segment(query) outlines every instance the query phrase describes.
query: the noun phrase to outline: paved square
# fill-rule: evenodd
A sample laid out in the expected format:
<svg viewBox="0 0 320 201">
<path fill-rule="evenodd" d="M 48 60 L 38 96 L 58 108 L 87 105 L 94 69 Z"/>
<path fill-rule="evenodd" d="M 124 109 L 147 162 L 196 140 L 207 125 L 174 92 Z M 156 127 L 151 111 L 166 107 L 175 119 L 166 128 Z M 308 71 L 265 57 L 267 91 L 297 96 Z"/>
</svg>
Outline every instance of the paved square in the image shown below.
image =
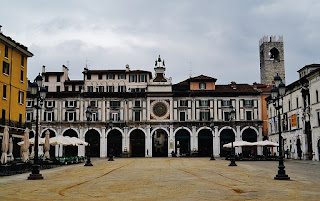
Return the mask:
<svg viewBox="0 0 320 201">
<path fill-rule="evenodd" d="M 0 178 L 0 200 L 126 200 L 320 200 L 320 162 L 287 160 L 285 164 L 287 174 L 291 177 L 291 181 L 279 181 L 273 179 L 277 172 L 278 161 L 237 161 L 238 167 L 228 167 L 229 161 L 219 159 L 212 161 L 207 158 L 118 158 L 111 162 L 106 159 L 92 159 L 94 167 L 85 167 L 81 164 L 60 167 L 41 171 L 45 179 L 35 181 L 27 180 L 29 173 Z"/>
</svg>

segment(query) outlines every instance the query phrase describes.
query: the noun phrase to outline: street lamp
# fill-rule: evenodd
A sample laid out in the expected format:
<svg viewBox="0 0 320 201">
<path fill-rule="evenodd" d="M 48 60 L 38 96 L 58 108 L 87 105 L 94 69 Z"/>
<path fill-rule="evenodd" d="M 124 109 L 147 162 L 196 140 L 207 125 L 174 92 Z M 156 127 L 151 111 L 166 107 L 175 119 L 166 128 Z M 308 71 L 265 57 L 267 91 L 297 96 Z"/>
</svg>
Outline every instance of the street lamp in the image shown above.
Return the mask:
<svg viewBox="0 0 320 201">
<path fill-rule="evenodd" d="M 274 178 L 274 179 L 279 180 L 290 180 L 290 177 L 287 176 L 285 172 L 285 168 L 284 164 L 283 155 L 282 138 L 281 133 L 281 125 L 280 110 L 282 107 L 282 105 L 280 105 L 280 100 L 285 94 L 285 89 L 286 91 L 285 85 L 282 81 L 281 77 L 277 74 L 274 78 L 275 85 L 271 90 L 271 95 L 272 101 L 278 113 L 278 120 L 279 140 L 279 158 L 278 173 Z"/>
<path fill-rule="evenodd" d="M 90 122 L 92 119 L 92 114 L 91 107 L 92 106 L 88 105 L 87 109 L 85 113 L 86 113 L 86 115 L 88 126 L 88 131 L 89 133 Z M 90 155 L 90 144 L 88 144 L 87 153 L 87 158 L 86 162 L 84 166 L 93 166 L 91 162 Z"/>
<path fill-rule="evenodd" d="M 29 87 L 31 88 L 30 92 L 33 98 L 37 99 L 36 100 L 36 105 L 34 106 L 36 109 L 36 130 L 34 148 L 35 153 L 34 158 L 34 163 L 32 167 L 32 172 L 27 179 L 32 180 L 38 180 L 43 179 L 43 177 L 40 173 L 40 166 L 38 163 L 38 157 L 39 135 L 39 110 L 42 106 L 45 98 L 46 96 L 47 90 L 46 88 L 42 86 L 42 77 L 39 72 L 39 74 L 35 79 L 33 83 L 30 83 Z"/>
<path fill-rule="evenodd" d="M 235 162 L 235 154 L 234 150 L 235 152 L 233 145 L 233 140 L 231 143 L 231 153 L 230 162 L 229 166 L 237 166 Z M 232 127 L 232 122 L 235 118 L 236 113 L 232 105 L 230 105 L 231 112 L 230 110 L 229 115 L 230 127 Z"/>
<path fill-rule="evenodd" d="M 114 161 L 113 157 L 114 159 L 113 153 L 113 149 L 111 148 L 112 149 L 108 149 L 110 150 L 109 157 L 108 161 Z M 108 124 L 108 129 L 109 127 L 112 131 L 113 123 L 111 119 Z"/>
<path fill-rule="evenodd" d="M 214 129 L 214 118 L 210 118 L 210 127 L 213 132 Z M 212 147 L 210 160 L 215 160 L 214 154 L 213 151 L 214 147 Z"/>
</svg>

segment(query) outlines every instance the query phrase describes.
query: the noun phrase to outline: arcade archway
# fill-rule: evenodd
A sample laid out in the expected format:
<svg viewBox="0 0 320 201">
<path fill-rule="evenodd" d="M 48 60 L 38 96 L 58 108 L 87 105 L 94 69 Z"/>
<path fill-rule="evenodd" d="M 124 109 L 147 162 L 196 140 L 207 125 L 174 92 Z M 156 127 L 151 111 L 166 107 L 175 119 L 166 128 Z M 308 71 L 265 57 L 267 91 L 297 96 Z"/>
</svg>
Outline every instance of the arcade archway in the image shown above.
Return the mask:
<svg viewBox="0 0 320 201">
<path fill-rule="evenodd" d="M 157 129 L 153 134 L 152 139 L 152 157 L 167 157 L 168 155 L 168 136 L 165 130 L 161 129 Z"/>
<path fill-rule="evenodd" d="M 85 135 L 85 141 L 89 143 L 90 147 L 90 157 L 100 157 L 100 134 L 94 129 L 90 129 Z M 87 152 L 89 147 L 87 145 L 86 148 L 86 154 Z"/>
<path fill-rule="evenodd" d="M 76 146 L 66 146 L 62 147 L 64 148 L 64 153 L 63 155 L 67 157 L 73 156 L 77 156 L 78 154 L 78 147 Z M 78 136 L 75 130 L 71 129 L 66 130 L 63 134 L 63 136 L 75 137 L 78 138 Z"/>
<path fill-rule="evenodd" d="M 175 136 L 176 152 L 177 154 L 177 149 L 179 145 L 180 147 L 180 153 L 181 155 L 186 154 L 184 155 L 189 156 L 190 154 L 191 149 L 190 140 L 190 132 L 185 129 L 182 129 L 178 130 Z"/>
<path fill-rule="evenodd" d="M 110 131 L 107 137 L 107 156 L 109 156 L 112 151 L 113 156 L 117 157 L 121 157 L 122 155 L 122 135 L 120 131 L 115 129 L 114 129 Z"/>
<path fill-rule="evenodd" d="M 256 131 L 250 128 L 244 130 L 242 135 L 242 139 L 243 141 L 252 142 L 257 142 L 257 135 Z M 257 153 L 257 147 L 255 146 L 246 146 L 242 147 L 242 153 L 244 157 L 249 157 L 251 155 L 256 155 Z"/>
<path fill-rule="evenodd" d="M 226 144 L 231 143 L 229 142 L 234 142 L 235 140 L 235 135 L 233 131 L 234 130 L 229 129 L 225 129 L 221 131 L 220 136 L 220 157 L 225 157 L 229 154 L 230 150 L 228 148 L 224 148 L 223 145 Z"/>
<path fill-rule="evenodd" d="M 213 148 L 213 138 L 212 133 L 210 129 L 202 129 L 198 134 L 198 152 L 199 156 L 206 157 L 212 156 L 211 155 Z"/>
<path fill-rule="evenodd" d="M 130 135 L 130 152 L 132 157 L 145 157 L 145 134 L 139 129 L 134 129 Z"/>
</svg>

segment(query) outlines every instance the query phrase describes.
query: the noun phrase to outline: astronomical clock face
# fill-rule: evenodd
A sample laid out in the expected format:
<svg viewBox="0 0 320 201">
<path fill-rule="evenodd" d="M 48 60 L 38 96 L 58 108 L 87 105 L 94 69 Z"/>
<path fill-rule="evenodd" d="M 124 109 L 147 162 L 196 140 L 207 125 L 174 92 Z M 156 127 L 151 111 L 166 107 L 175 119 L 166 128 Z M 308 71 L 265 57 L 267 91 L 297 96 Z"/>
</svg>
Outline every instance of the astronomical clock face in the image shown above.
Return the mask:
<svg viewBox="0 0 320 201">
<path fill-rule="evenodd" d="M 149 118 L 153 119 L 160 120 L 168 119 L 170 118 L 170 114 L 169 112 L 170 110 L 169 100 L 151 100 L 151 109 L 150 113 L 151 117 Z"/>
</svg>

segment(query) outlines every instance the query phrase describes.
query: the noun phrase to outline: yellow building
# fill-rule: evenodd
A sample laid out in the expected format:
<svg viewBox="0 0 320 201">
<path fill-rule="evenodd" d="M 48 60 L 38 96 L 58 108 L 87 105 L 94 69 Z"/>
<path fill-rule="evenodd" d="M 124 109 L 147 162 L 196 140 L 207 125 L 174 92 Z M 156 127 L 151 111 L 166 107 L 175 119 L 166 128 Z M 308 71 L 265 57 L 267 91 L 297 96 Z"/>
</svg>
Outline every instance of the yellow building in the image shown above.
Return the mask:
<svg viewBox="0 0 320 201">
<path fill-rule="evenodd" d="M 27 74 L 27 58 L 34 55 L 28 51 L 28 48 L 19 43 L 15 41 L 11 38 L 3 34 L 0 29 L 0 64 L 1 68 L 0 77 L 0 132 L 3 132 L 4 125 L 8 125 L 10 129 L 10 133 L 19 133 L 23 130 L 19 129 L 24 127 L 25 120 L 26 102 Z"/>
</svg>

